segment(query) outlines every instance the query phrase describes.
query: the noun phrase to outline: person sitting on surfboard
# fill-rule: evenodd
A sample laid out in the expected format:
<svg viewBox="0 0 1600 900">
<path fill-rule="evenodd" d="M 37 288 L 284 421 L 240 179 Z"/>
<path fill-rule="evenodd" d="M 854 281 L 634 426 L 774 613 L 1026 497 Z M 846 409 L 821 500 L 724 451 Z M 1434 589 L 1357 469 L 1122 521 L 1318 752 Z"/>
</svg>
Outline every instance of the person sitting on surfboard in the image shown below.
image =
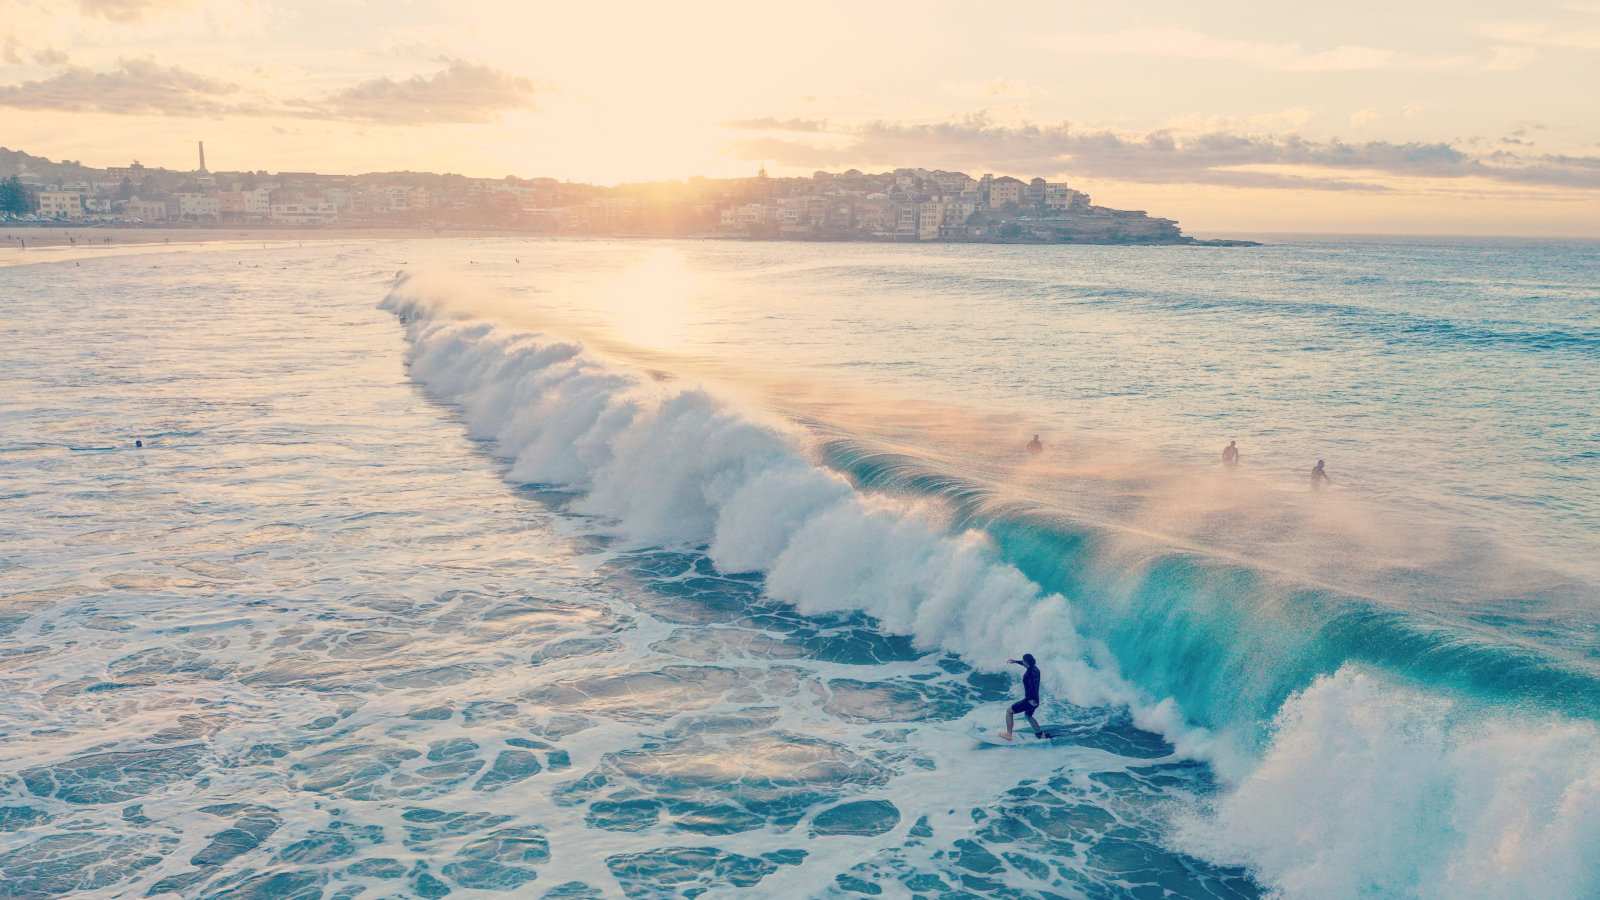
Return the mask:
<svg viewBox="0 0 1600 900">
<path fill-rule="evenodd" d="M 1024 666 L 1023 684 L 1025 697 L 1011 706 L 1008 710 L 1006 718 L 1006 728 L 1002 738 L 1008 741 L 1014 738 L 1014 714 L 1020 713 L 1028 720 L 1037 738 L 1047 737 L 1035 719 L 1033 714 L 1039 708 L 1041 674 L 1032 654 L 1024 654 L 1020 660 L 1012 659 L 1007 662 Z"/>
</svg>

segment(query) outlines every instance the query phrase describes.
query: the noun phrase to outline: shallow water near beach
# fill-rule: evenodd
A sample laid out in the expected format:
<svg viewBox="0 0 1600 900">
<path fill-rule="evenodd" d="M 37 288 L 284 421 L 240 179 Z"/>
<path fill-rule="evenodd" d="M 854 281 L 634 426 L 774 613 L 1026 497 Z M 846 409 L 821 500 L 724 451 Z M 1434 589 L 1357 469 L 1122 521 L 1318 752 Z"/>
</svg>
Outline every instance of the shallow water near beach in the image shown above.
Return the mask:
<svg viewBox="0 0 1600 900">
<path fill-rule="evenodd" d="M 1600 892 L 1600 417 L 1600 245 L 1550 242 L 1303 241 L 1252 249 L 900 246 L 481 239 L 194 248 L 0 268 L 0 499 L 0 896 L 851 896 L 1137 897 L 1592 896 Z M 1005 661 L 1026 651 L 1045 668 L 1046 717 L 1067 727 L 1049 746 L 986 747 L 970 731 L 999 724 L 1021 673 Z M 1333 486 L 1312 493 L 1305 473 L 1326 457 Z M 1237 471 L 1214 463 L 1229 438 L 1244 450 Z"/>
</svg>

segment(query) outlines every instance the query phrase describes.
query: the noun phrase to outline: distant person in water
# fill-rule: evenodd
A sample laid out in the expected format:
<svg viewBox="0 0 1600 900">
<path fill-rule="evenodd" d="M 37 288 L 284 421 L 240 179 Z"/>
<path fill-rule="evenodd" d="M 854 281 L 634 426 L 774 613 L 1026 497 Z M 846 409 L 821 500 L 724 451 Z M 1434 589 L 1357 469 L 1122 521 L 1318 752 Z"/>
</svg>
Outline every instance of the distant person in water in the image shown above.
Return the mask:
<svg viewBox="0 0 1600 900">
<path fill-rule="evenodd" d="M 1239 462 L 1239 452 L 1236 446 L 1236 441 L 1231 441 L 1222 452 L 1222 461 L 1224 465 L 1231 468 L 1237 466 Z"/>
<path fill-rule="evenodd" d="M 1041 675 L 1034 658 L 1031 654 L 1024 654 L 1020 660 L 1012 659 L 1007 662 L 1014 664 L 1021 665 L 1026 669 L 1023 676 L 1024 698 L 1009 707 L 1006 718 L 1006 729 L 1002 739 L 1012 740 L 1014 735 L 1014 716 L 1020 712 L 1028 721 L 1038 739 L 1047 737 L 1033 716 L 1040 704 L 1040 681 Z"/>
<path fill-rule="evenodd" d="M 143 447 L 142 439 L 136 439 L 135 448 L 139 449 Z"/>
<path fill-rule="evenodd" d="M 1331 483 L 1329 478 L 1325 470 L 1325 461 L 1319 458 L 1311 473 L 1311 485 L 1314 490 L 1321 490 L 1327 485 Z"/>
<path fill-rule="evenodd" d="M 1035 434 L 1030 442 L 1026 445 L 1029 453 L 1033 455 L 1038 455 L 1042 453 L 1044 448 L 1038 434 Z"/>
</svg>

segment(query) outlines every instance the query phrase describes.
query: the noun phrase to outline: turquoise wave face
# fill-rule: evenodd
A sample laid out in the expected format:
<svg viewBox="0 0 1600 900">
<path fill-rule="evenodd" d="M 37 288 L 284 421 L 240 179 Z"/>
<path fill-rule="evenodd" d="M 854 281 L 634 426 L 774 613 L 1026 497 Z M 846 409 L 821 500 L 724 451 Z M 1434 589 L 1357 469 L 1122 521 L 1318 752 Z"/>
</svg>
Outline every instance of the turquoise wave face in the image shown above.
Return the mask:
<svg viewBox="0 0 1600 900">
<path fill-rule="evenodd" d="M 847 440 L 825 443 L 821 457 L 863 488 L 935 498 L 951 506 L 954 527 L 980 529 L 994 540 L 997 554 L 1047 591 L 1072 598 L 1084 633 L 1107 644 L 1124 675 L 1155 696 L 1174 696 L 1188 715 L 1202 725 L 1246 735 L 1258 746 L 1269 737 L 1273 717 L 1291 695 L 1353 662 L 1490 707 L 1527 708 L 1600 720 L 1600 630 L 1579 627 L 1548 636 L 1546 613 L 1562 596 L 1491 597 L 1492 628 L 1486 626 L 1483 602 L 1442 612 L 1426 607 L 1431 586 L 1425 575 L 1395 585 L 1388 602 L 1308 583 L 1306 579 L 1167 545 L 1155 537 L 1130 539 L 1117 528 L 994 502 L 992 492 L 960 477 L 932 472 L 920 461 Z"/>
</svg>

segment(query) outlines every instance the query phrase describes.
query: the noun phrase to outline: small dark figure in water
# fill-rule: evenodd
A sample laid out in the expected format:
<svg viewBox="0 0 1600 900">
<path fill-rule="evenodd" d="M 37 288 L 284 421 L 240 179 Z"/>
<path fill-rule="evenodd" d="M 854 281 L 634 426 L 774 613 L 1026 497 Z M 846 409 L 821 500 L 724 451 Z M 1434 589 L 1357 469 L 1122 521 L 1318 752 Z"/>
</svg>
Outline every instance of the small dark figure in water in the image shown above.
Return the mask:
<svg viewBox="0 0 1600 900">
<path fill-rule="evenodd" d="M 1321 490 L 1331 482 L 1325 470 L 1325 461 L 1319 458 L 1311 473 L 1311 485 L 1314 490 Z"/>
<path fill-rule="evenodd" d="M 1236 446 L 1236 441 L 1231 441 L 1222 452 L 1222 461 L 1225 466 L 1232 467 L 1237 466 L 1239 462 L 1239 452 Z"/>
<path fill-rule="evenodd" d="M 1012 659 L 1010 663 L 1024 666 L 1023 684 L 1025 697 L 1008 708 L 1006 719 L 1006 729 L 1003 738 L 1008 741 L 1013 739 L 1014 731 L 1014 716 L 1020 712 L 1033 728 L 1035 736 L 1042 739 L 1048 737 L 1033 717 L 1040 704 L 1040 686 L 1041 674 L 1032 655 L 1024 654 L 1020 660 Z"/>
<path fill-rule="evenodd" d="M 143 447 L 142 439 L 136 439 L 135 445 L 136 449 Z"/>
<path fill-rule="evenodd" d="M 1035 434 L 1030 442 L 1026 445 L 1029 453 L 1033 455 L 1037 455 L 1043 452 L 1043 446 L 1038 434 Z"/>
</svg>

